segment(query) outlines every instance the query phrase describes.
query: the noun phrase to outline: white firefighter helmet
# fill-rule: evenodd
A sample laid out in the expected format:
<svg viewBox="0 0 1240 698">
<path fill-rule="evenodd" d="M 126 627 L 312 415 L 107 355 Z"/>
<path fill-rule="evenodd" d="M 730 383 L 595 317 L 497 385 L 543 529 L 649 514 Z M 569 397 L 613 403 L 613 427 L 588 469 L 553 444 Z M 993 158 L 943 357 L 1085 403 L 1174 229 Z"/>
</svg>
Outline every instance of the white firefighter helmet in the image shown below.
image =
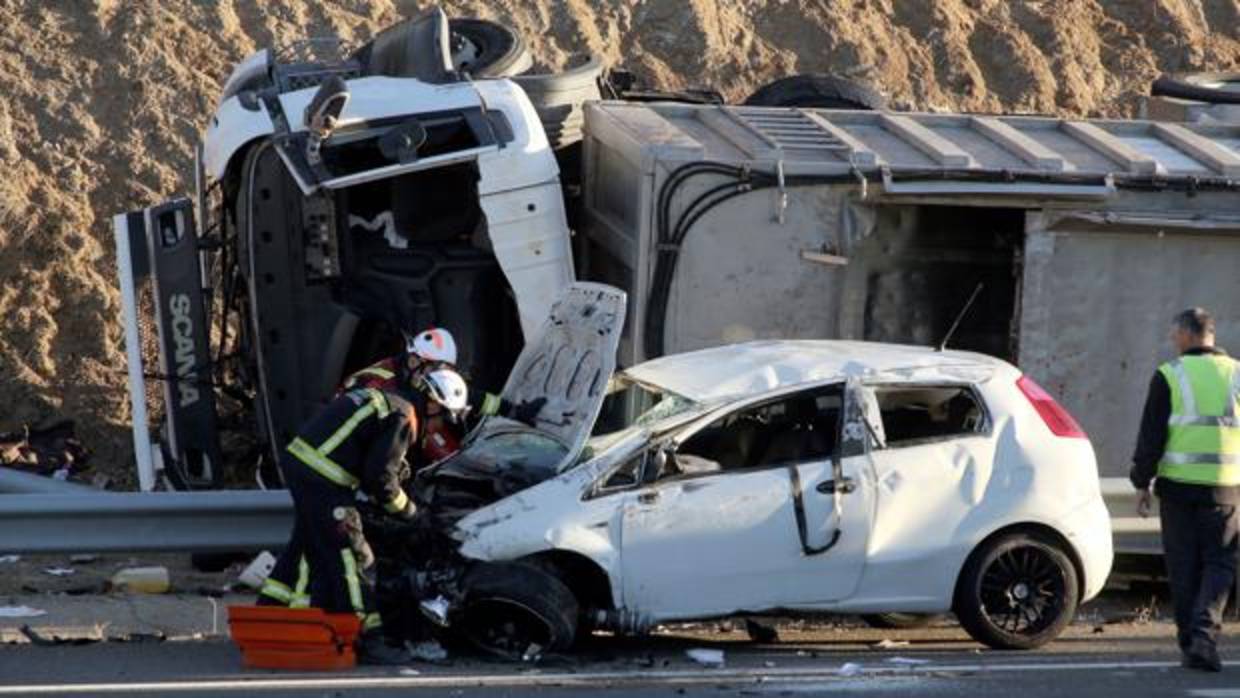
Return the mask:
<svg viewBox="0 0 1240 698">
<path fill-rule="evenodd" d="M 456 364 L 457 360 L 457 346 L 453 336 L 447 329 L 432 327 L 413 335 L 406 335 L 406 352 L 427 361 Z"/>
<path fill-rule="evenodd" d="M 468 405 L 468 387 L 462 376 L 454 370 L 447 368 L 439 368 L 427 373 L 422 380 L 422 386 L 429 397 L 454 415 L 463 411 Z"/>
</svg>

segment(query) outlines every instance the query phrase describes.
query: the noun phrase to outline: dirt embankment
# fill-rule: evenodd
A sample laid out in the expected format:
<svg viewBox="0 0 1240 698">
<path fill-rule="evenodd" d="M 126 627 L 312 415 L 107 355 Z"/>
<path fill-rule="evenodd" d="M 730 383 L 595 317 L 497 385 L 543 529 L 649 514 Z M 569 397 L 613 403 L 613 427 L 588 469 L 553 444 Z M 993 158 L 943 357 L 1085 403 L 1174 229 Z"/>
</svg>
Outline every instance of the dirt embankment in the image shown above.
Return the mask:
<svg viewBox="0 0 1240 698">
<path fill-rule="evenodd" d="M 130 472 L 123 348 L 109 227 L 112 214 L 189 190 L 192 146 L 231 65 L 256 47 L 330 33 L 356 41 L 427 4 L 400 0 L 286 0 L 270 3 L 236 0 L 0 0 L 0 328 L 0 431 L 59 415 L 77 418 L 83 438 L 98 453 L 95 462 L 117 474 Z M 710 85 L 737 99 L 774 77 L 796 72 L 829 71 L 872 82 L 899 108 L 1121 116 L 1135 114 L 1137 97 L 1160 71 L 1240 68 L 1240 0 L 458 0 L 444 3 L 450 14 L 502 19 L 525 35 L 541 62 L 555 66 L 577 52 L 594 51 L 667 87 Z"/>
</svg>

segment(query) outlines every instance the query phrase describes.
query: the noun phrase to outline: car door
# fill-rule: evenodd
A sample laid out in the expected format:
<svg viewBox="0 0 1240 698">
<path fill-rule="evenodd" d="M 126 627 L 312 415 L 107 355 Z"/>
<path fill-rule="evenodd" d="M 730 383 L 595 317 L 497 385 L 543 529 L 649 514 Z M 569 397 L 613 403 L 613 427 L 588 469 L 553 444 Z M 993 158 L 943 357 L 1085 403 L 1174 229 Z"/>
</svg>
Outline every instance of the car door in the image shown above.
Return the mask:
<svg viewBox="0 0 1240 698">
<path fill-rule="evenodd" d="M 879 385 L 869 388 L 881 412 L 884 434 L 881 446 L 872 450 L 877 506 L 870 544 L 872 560 L 880 563 L 893 560 L 908 561 L 918 558 L 931 558 L 949 544 L 963 518 L 980 502 L 991 477 L 994 455 L 990 421 L 983 400 L 967 385 L 927 384 L 923 385 Z"/>
<path fill-rule="evenodd" d="M 809 459 L 757 457 L 722 471 L 665 479 L 628 492 L 622 515 L 622 584 L 625 606 L 655 619 L 690 618 L 792 606 L 808 606 L 849 595 L 855 587 L 864 565 L 865 539 L 869 516 L 864 454 L 842 457 L 833 448 L 822 457 Z M 838 406 L 832 426 L 836 440 L 846 430 L 854 442 L 865 428 L 855 423 L 840 425 Z M 713 425 L 763 407 L 748 404 L 723 417 L 711 417 Z M 823 387 L 775 398 L 813 400 Z M 850 486 L 832 490 L 838 474 L 851 480 Z M 837 403 L 847 392 L 838 384 L 834 387 Z"/>
</svg>

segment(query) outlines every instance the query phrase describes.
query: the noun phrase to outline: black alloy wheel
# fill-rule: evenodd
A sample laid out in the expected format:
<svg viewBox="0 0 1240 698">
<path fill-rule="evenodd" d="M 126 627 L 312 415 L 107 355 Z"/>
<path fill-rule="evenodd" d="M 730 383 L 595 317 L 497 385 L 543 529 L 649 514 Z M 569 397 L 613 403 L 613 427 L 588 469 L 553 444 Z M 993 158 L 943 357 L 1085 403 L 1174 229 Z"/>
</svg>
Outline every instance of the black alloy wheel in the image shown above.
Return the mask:
<svg viewBox="0 0 1240 698">
<path fill-rule="evenodd" d="M 1007 534 L 985 543 L 971 556 L 961 576 L 956 593 L 956 613 L 962 625 L 974 639 L 996 649 L 1032 649 L 1055 639 L 1072 620 L 1079 601 L 1079 583 L 1076 569 L 1066 554 L 1055 542 L 1027 534 Z"/>
</svg>

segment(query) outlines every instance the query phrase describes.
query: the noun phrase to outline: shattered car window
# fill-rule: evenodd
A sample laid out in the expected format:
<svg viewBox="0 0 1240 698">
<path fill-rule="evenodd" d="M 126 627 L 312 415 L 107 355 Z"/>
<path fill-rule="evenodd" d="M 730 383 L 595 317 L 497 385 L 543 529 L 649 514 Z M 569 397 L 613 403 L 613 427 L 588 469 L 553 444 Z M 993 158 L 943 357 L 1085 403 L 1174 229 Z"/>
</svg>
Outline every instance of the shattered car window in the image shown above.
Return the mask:
<svg viewBox="0 0 1240 698">
<path fill-rule="evenodd" d="M 494 472 L 515 470 L 530 473 L 554 474 L 554 469 L 567 453 L 565 446 L 547 435 L 534 431 L 506 431 L 487 436 L 472 444 L 468 451 L 468 459 L 474 468 Z"/>
<path fill-rule="evenodd" d="M 661 390 L 655 386 L 645 385 L 617 376 L 613 380 L 592 434 L 596 436 L 616 433 L 636 427 L 647 427 L 698 408 L 698 403 L 670 392 Z"/>
</svg>

